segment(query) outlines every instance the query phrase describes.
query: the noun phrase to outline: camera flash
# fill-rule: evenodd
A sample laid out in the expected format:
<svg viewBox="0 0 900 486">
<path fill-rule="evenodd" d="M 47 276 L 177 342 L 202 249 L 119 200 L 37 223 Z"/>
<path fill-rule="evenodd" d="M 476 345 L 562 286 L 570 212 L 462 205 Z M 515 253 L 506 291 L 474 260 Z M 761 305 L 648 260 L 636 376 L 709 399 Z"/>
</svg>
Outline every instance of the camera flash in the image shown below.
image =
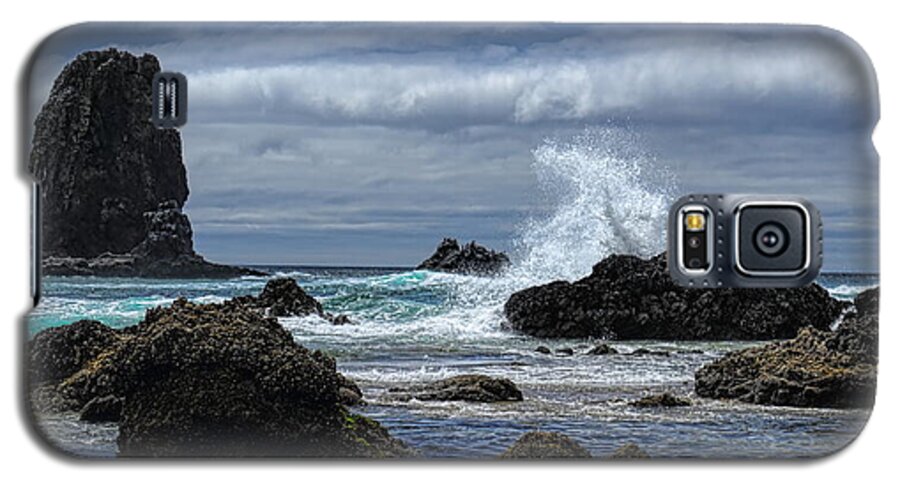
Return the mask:
<svg viewBox="0 0 900 486">
<path fill-rule="evenodd" d="M 702 231 L 705 227 L 706 220 L 704 214 L 697 212 L 690 212 L 685 215 L 685 226 L 687 230 L 692 231 Z"/>
</svg>

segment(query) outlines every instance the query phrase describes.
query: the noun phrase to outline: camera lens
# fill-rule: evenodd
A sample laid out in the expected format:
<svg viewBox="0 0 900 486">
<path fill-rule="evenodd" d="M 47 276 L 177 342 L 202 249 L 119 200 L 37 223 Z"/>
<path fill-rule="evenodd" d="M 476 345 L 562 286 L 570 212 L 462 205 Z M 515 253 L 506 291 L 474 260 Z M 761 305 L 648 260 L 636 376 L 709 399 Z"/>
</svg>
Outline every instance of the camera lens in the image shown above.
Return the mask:
<svg viewBox="0 0 900 486">
<path fill-rule="evenodd" d="M 689 238 L 688 239 L 688 246 L 695 249 L 700 247 L 702 242 L 701 238 L 698 236 L 693 236 Z"/>
<path fill-rule="evenodd" d="M 788 240 L 787 233 L 780 224 L 771 222 L 763 224 L 755 231 L 754 244 L 757 250 L 764 255 L 772 257 L 780 255 L 787 247 Z"/>
</svg>

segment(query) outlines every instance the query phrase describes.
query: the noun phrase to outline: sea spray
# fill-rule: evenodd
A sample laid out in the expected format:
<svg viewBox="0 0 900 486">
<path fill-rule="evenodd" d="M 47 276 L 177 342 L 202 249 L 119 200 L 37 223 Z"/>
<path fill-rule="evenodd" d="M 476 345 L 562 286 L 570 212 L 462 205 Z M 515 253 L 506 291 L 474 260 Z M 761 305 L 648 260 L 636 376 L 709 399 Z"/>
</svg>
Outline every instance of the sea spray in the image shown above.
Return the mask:
<svg viewBox="0 0 900 486">
<path fill-rule="evenodd" d="M 533 150 L 533 168 L 545 209 L 520 224 L 512 266 L 500 276 L 491 278 L 460 277 L 453 293 L 454 310 L 466 314 L 466 320 L 480 322 L 483 328 L 496 328 L 503 319 L 502 306 L 511 294 L 527 287 L 557 280 L 573 280 L 586 276 L 595 264 L 611 254 L 622 253 L 648 257 L 663 251 L 665 244 L 665 223 L 668 206 L 675 192 L 673 178 L 643 147 L 639 135 L 632 130 L 618 127 L 590 127 L 570 139 L 549 138 Z"/>
<path fill-rule="evenodd" d="M 607 256 L 618 253 L 652 256 L 663 250 L 665 245 L 665 221 L 668 205 L 674 195 L 672 176 L 642 146 L 639 136 L 632 130 L 614 127 L 588 128 L 568 141 L 551 137 L 533 151 L 533 165 L 538 185 L 550 207 L 548 214 L 531 218 L 522 224 L 516 246 L 519 258 L 510 274 L 534 282 L 545 282 L 559 279 L 572 280 L 586 276 L 595 264 Z"/>
</svg>

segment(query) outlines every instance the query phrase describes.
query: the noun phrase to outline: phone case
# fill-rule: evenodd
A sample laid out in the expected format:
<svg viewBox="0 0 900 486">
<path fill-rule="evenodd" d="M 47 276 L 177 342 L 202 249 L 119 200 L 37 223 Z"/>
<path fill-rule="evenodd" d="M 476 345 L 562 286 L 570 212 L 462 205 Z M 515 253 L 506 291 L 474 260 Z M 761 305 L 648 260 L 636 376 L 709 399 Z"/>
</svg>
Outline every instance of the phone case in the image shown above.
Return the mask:
<svg viewBox="0 0 900 486">
<path fill-rule="evenodd" d="M 640 25 L 341 23 L 286 24 L 87 23 L 59 30 L 36 49 L 26 74 L 29 171 L 35 182 L 35 306 L 25 321 L 25 394 L 35 431 L 51 448 L 79 457 L 280 456 L 378 458 L 790 458 L 826 456 L 855 439 L 870 414 L 876 387 L 878 282 L 878 159 L 870 138 L 879 115 L 874 71 L 855 42 L 825 27 L 770 25 Z M 685 194 L 787 194 L 808 199 L 820 209 L 824 232 L 823 271 L 814 283 L 798 289 L 687 288 L 674 283 L 666 268 L 666 212 Z"/>
</svg>

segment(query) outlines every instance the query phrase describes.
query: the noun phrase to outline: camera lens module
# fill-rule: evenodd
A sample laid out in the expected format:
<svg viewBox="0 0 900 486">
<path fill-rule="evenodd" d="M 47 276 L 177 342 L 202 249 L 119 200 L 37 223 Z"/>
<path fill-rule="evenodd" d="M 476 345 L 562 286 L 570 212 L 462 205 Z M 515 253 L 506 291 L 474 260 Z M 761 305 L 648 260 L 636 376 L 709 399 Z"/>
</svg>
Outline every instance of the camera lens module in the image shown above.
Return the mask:
<svg viewBox="0 0 900 486">
<path fill-rule="evenodd" d="M 810 259 L 809 213 L 803 206 L 792 202 L 771 202 L 757 203 L 753 202 L 740 206 L 736 213 L 736 268 L 743 273 L 752 276 L 775 276 L 796 274 L 808 268 Z"/>
<path fill-rule="evenodd" d="M 671 205 L 668 223 L 668 266 L 670 274 L 678 284 L 690 288 L 795 287 L 805 285 L 813 281 L 822 267 L 823 251 L 823 229 L 821 217 L 813 204 L 802 197 L 729 194 L 687 194 Z"/>
<path fill-rule="evenodd" d="M 772 257 L 780 255 L 789 246 L 787 232 L 781 224 L 771 222 L 762 225 L 755 231 L 754 242 L 758 251 L 763 254 Z"/>
</svg>

